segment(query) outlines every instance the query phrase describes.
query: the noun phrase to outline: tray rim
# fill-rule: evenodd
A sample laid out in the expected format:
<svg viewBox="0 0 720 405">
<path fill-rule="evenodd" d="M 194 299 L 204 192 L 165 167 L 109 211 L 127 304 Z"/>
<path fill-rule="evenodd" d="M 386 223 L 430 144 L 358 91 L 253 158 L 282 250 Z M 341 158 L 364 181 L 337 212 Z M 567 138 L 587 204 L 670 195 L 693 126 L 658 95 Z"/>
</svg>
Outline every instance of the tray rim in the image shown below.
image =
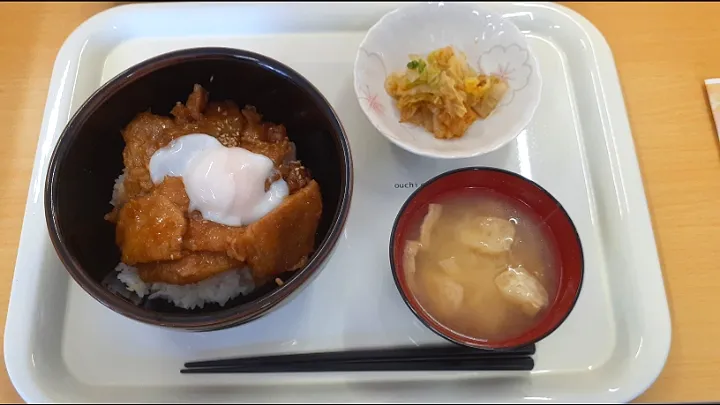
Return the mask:
<svg viewBox="0 0 720 405">
<path fill-rule="evenodd" d="M 173 3 L 145 4 L 120 5 L 101 12 L 91 17 L 75 29 L 64 42 L 58 53 L 54 64 L 38 141 L 19 241 L 5 329 L 4 354 L 7 372 L 15 388 L 23 399 L 29 402 L 47 402 L 52 400 L 47 391 L 33 380 L 32 358 L 26 358 L 25 353 L 32 355 L 29 338 L 32 334 L 30 324 L 24 320 L 24 312 L 37 305 L 36 296 L 30 297 L 21 295 L 36 287 L 40 269 L 34 269 L 34 274 L 23 273 L 20 267 L 29 243 L 29 233 L 38 230 L 37 216 L 43 216 L 42 199 L 35 191 L 35 185 L 46 176 L 39 171 L 46 164 L 55 142 L 55 135 L 71 116 L 60 117 L 59 107 L 63 97 L 62 90 L 69 78 L 74 86 L 77 80 L 79 60 L 85 41 L 100 30 L 107 29 L 106 23 L 125 15 L 158 9 L 177 12 L 195 9 L 201 3 Z M 614 158 L 623 165 L 617 168 L 628 208 L 632 208 L 636 216 L 633 220 L 637 227 L 635 236 L 644 248 L 645 261 L 656 270 L 651 285 L 642 293 L 653 295 L 665 303 L 653 311 L 653 326 L 667 332 L 666 334 L 654 334 L 656 352 L 664 355 L 645 360 L 652 368 L 651 372 L 645 372 L 634 390 L 608 392 L 607 400 L 626 401 L 635 398 L 651 386 L 663 369 L 669 353 L 671 340 L 670 314 L 658 252 L 636 151 L 614 58 L 608 43 L 597 28 L 579 13 L 559 4 L 544 2 L 538 3 L 510 2 L 511 7 L 543 7 L 563 15 L 576 24 L 589 39 L 595 63 L 600 74 L 603 105 L 613 131 L 612 137 Z M 333 3 L 333 7 L 388 7 L 395 3 L 378 3 L 363 6 L 356 3 Z M 262 7 L 279 3 L 253 3 L 233 4 L 229 7 L 242 7 L 251 4 Z M 228 7 L 227 3 L 203 3 L 203 7 Z M 317 9 L 322 3 L 303 3 Z M 44 217 L 40 220 L 44 229 Z"/>
</svg>

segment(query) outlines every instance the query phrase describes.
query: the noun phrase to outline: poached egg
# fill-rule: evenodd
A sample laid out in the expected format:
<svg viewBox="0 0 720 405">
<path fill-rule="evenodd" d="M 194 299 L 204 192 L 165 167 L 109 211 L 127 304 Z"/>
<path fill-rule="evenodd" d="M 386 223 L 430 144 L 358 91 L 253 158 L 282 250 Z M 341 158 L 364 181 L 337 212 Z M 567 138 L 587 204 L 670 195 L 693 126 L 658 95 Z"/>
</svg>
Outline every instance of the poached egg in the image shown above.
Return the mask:
<svg viewBox="0 0 720 405">
<path fill-rule="evenodd" d="M 288 184 L 282 179 L 273 182 L 267 192 L 265 188 L 266 180 L 272 176 L 275 170 L 272 160 L 263 155 L 254 153 L 239 147 L 225 147 L 214 137 L 204 134 L 190 134 L 175 139 L 166 146 L 156 151 L 151 158 L 149 167 L 152 180 L 155 184 L 161 183 L 166 176 L 182 178 L 190 201 L 189 211 L 198 210 L 206 220 L 230 226 L 245 226 L 260 219 L 279 205 L 289 193 Z"/>
</svg>

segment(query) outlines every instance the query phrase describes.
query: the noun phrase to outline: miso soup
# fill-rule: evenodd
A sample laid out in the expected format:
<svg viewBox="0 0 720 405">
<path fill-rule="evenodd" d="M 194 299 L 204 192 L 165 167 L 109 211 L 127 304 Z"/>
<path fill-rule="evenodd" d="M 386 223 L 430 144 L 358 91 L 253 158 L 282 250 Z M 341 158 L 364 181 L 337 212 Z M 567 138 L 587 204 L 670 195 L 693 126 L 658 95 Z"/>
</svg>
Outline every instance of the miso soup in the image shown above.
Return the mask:
<svg viewBox="0 0 720 405">
<path fill-rule="evenodd" d="M 480 340 L 495 341 L 510 339 L 521 335 L 539 322 L 553 301 L 557 291 L 559 278 L 556 246 L 552 242 L 549 229 L 534 212 L 522 203 L 487 189 L 466 189 L 460 192 L 444 196 L 430 204 L 427 211 L 414 218 L 405 243 L 403 262 L 409 288 L 422 307 L 439 323 L 460 334 Z"/>
</svg>

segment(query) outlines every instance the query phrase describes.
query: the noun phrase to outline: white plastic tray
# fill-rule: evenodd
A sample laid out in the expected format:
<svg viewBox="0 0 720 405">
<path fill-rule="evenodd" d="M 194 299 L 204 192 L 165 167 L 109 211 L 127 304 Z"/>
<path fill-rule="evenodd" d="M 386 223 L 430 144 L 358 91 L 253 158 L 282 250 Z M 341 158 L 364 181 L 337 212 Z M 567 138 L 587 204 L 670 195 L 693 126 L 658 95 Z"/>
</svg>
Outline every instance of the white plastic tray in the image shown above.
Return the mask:
<svg viewBox="0 0 720 405">
<path fill-rule="evenodd" d="M 500 3 L 488 5 L 514 21 L 527 36 L 544 81 L 542 100 L 532 123 L 511 145 L 484 157 L 460 161 L 438 161 L 413 156 L 393 146 L 375 131 L 361 111 L 352 89 L 352 68 L 356 50 L 367 29 L 397 4 L 382 3 L 232 4 L 183 4 L 135 4 L 111 9 L 85 22 L 65 42 L 55 64 L 35 161 L 19 248 L 5 335 L 5 360 L 13 384 L 28 402 L 161 401 L 280 401 L 466 402 L 629 401 L 644 391 L 662 370 L 670 345 L 670 319 L 655 243 L 621 90 L 610 49 L 602 36 L 586 19 L 567 9 L 554 4 Z M 335 107 L 349 135 L 355 163 L 355 192 L 347 227 L 331 259 L 319 277 L 293 301 L 260 320 L 230 330 L 208 333 L 184 333 L 146 326 L 121 317 L 97 303 L 71 281 L 56 256 L 47 235 L 42 198 L 49 153 L 69 117 L 98 86 L 131 65 L 167 51 L 194 46 L 230 46 L 260 52 L 288 64 L 312 81 Z M 489 165 L 515 171 L 540 183 L 559 199 L 576 223 L 584 247 L 586 264 L 584 287 L 574 312 L 558 330 L 539 344 L 533 373 L 383 373 L 296 375 L 179 375 L 183 361 L 217 356 L 426 343 L 441 340 L 415 320 L 396 291 L 389 269 L 387 244 L 393 218 L 414 185 L 446 170 L 469 165 Z"/>
</svg>

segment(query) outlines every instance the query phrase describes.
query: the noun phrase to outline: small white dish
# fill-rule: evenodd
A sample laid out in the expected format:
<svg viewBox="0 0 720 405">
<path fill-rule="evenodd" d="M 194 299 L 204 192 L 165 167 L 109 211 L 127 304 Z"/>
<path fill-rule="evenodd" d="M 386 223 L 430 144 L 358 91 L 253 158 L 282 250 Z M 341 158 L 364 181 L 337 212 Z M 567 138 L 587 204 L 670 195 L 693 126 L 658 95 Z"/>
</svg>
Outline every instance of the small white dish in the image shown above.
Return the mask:
<svg viewBox="0 0 720 405">
<path fill-rule="evenodd" d="M 354 67 L 354 88 L 361 108 L 373 125 L 393 143 L 410 152 L 425 156 L 450 159 L 474 157 L 496 150 L 513 140 L 530 122 L 539 103 L 542 84 L 536 60 L 530 51 L 524 34 L 509 20 L 474 4 L 432 2 L 408 5 L 387 13 L 369 30 L 358 50 Z M 425 55 L 434 50 L 449 45 L 466 54 L 469 65 L 480 73 L 501 75 L 507 79 L 509 89 L 494 112 L 485 120 L 477 120 L 460 139 L 446 140 L 437 139 L 422 127 L 399 122 L 400 116 L 394 100 L 385 91 L 384 84 L 386 77 L 393 72 L 403 72 L 411 54 Z"/>
</svg>

